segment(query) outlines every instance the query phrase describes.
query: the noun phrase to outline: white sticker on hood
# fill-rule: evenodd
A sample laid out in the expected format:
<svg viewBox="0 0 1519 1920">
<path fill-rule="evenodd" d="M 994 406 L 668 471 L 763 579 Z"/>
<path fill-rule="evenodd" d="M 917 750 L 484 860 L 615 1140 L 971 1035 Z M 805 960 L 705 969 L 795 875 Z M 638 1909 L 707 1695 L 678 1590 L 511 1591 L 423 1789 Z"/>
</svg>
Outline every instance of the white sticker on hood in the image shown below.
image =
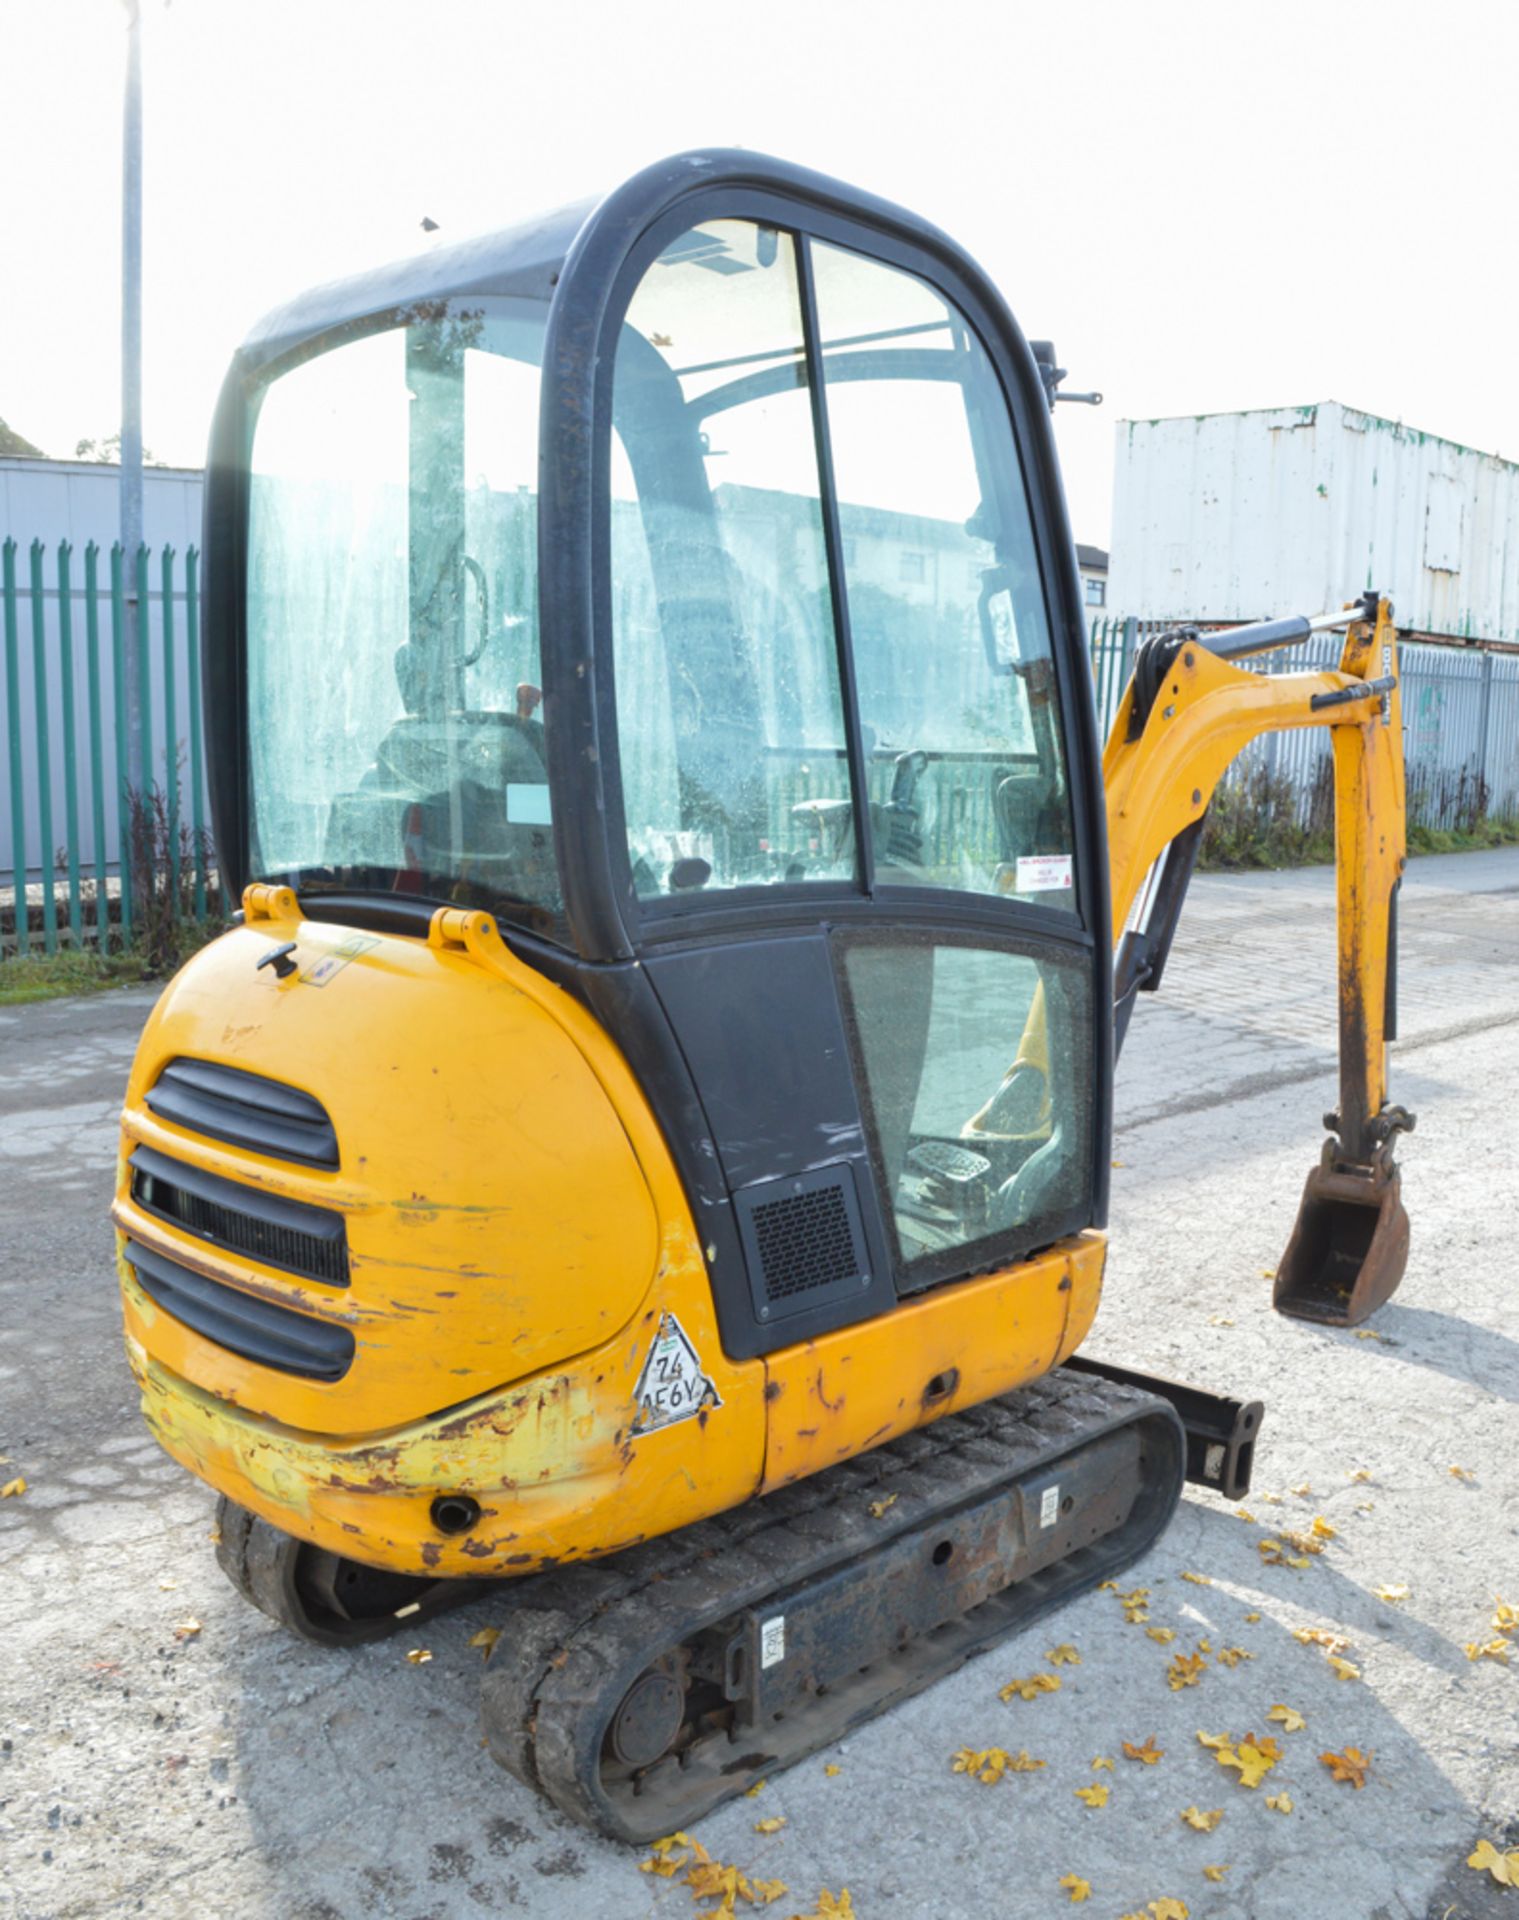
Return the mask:
<svg viewBox="0 0 1519 1920">
<path fill-rule="evenodd" d="M 673 1313 L 665 1310 L 635 1388 L 636 1413 L 630 1432 L 633 1439 L 691 1418 L 705 1408 L 718 1408 L 722 1403 L 713 1383 L 705 1374 L 697 1350 Z"/>
</svg>

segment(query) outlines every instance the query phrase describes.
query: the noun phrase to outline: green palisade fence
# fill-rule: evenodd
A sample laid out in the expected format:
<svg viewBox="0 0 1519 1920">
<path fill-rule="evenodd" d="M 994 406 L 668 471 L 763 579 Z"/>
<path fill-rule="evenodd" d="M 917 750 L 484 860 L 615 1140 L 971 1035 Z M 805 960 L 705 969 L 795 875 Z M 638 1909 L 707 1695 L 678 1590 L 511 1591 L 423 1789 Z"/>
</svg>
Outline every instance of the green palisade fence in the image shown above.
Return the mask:
<svg viewBox="0 0 1519 1920">
<path fill-rule="evenodd" d="M 144 823 L 159 812 L 156 861 L 191 917 L 203 921 L 221 914 L 214 860 L 206 830 L 205 756 L 200 705 L 198 553 L 141 548 L 129 566 L 119 544 L 105 556 L 94 541 L 84 549 L 82 570 L 69 541 L 50 552 L 39 539 L 24 550 L 9 537 L 0 544 L 0 624 L 5 652 L 0 687 L 0 733 L 7 768 L 0 784 L 0 956 L 85 946 L 116 950 L 130 943 L 134 922 L 134 880 L 139 890 L 155 861 Z M 135 766 L 127 767 L 124 665 L 128 647 L 136 649 L 143 714 L 141 750 Z M 128 578 L 137 584 L 135 611 L 126 595 Z M 139 872 L 133 874 L 134 812 Z"/>
<path fill-rule="evenodd" d="M 120 547 L 86 546 L 81 570 L 66 540 L 51 553 L 39 539 L 24 550 L 10 537 L 0 543 L 0 733 L 6 764 L 0 783 L 0 956 L 69 946 L 124 947 L 143 908 L 133 892 L 153 875 L 131 856 L 134 811 L 161 811 L 158 859 L 188 916 L 202 922 L 220 916 L 219 882 L 209 837 L 200 692 L 199 554 L 141 548 L 129 565 Z M 1411 644 L 1401 651 L 1410 822 L 1435 827 L 1467 826 L 1484 816 L 1519 816 L 1519 655 Z M 1316 730 L 1270 736 L 1249 748 L 1230 779 L 1261 765 L 1290 782 L 1305 816 L 1323 789 L 1329 737 Z M 1088 648 L 1099 729 L 1105 735 L 1117 710 L 1140 641 L 1160 623 L 1116 619 L 1093 623 Z M 127 768 L 123 661 L 128 647 L 136 649 L 143 706 L 141 750 L 135 767 Z M 1256 662 L 1271 672 L 1335 665 L 1341 643 L 1331 635 Z M 972 813 L 988 839 L 993 833 L 988 796 L 968 789 L 934 799 Z M 125 589 L 130 576 L 137 586 L 135 614 Z"/>
</svg>

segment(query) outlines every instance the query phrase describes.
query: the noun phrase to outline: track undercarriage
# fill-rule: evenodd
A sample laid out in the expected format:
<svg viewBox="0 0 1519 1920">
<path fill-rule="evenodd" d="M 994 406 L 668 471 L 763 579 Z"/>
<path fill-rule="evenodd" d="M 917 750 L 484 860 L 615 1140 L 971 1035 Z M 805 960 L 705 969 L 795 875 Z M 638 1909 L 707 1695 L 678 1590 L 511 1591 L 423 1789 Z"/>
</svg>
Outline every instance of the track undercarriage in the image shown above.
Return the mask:
<svg viewBox="0 0 1519 1920">
<path fill-rule="evenodd" d="M 1016 1393 L 968 1410 L 719 1517 L 600 1561 L 569 1565 L 490 1589 L 502 1629 L 483 1676 L 483 1725 L 493 1757 L 575 1820 L 626 1841 L 643 1842 L 688 1824 L 764 1776 L 801 1759 L 1138 1558 L 1166 1527 L 1185 1477 L 1186 1435 L 1171 1402 L 1120 1381 L 1060 1370 Z M 219 1560 L 245 1597 L 298 1635 L 334 1647 L 383 1637 L 483 1594 L 480 1583 L 427 1581 L 377 1573 L 294 1541 L 224 1501 Z"/>
</svg>

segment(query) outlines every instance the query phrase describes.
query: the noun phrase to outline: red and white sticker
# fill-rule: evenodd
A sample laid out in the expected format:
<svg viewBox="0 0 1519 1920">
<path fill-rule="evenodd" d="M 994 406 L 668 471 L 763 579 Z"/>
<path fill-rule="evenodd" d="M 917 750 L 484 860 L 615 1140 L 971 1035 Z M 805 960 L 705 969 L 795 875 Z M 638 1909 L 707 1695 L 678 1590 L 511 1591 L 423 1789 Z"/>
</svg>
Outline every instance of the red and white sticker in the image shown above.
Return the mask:
<svg viewBox="0 0 1519 1920">
<path fill-rule="evenodd" d="M 1070 890 L 1074 881 L 1071 855 L 1034 855 L 1018 857 L 1016 864 L 1016 890 L 1020 893 Z"/>
</svg>

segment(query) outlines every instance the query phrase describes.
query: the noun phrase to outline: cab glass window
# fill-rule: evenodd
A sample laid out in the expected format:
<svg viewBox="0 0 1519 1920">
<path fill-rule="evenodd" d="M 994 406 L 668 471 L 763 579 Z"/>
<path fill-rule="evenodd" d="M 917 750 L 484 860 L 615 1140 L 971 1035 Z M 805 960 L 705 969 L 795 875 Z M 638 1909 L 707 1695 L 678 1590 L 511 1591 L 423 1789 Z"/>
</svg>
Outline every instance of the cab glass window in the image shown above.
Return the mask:
<svg viewBox="0 0 1519 1920">
<path fill-rule="evenodd" d="M 393 327 L 323 350 L 275 379 L 260 398 L 251 463 L 247 619 L 249 764 L 256 872 L 312 889 L 401 892 L 488 907 L 503 919 L 553 933 L 560 913 L 543 734 L 536 557 L 538 403 L 544 308 L 536 302 L 497 299 L 427 303 Z"/>
<path fill-rule="evenodd" d="M 1001 389 L 986 353 L 960 314 L 923 281 L 850 252 L 814 242 L 813 261 L 833 470 L 839 506 L 848 610 L 869 779 L 876 879 L 880 885 L 948 888 L 1074 908 L 1071 816 L 1044 599 L 1015 443 Z"/>
<path fill-rule="evenodd" d="M 1047 1243 L 1083 1223 L 1089 1211 L 1091 1141 L 1090 968 L 1084 959 L 1043 948 L 1035 953 L 897 930 L 849 936 L 843 943 L 841 977 L 878 1187 L 896 1238 L 900 1285 L 910 1288 L 964 1273 L 977 1263 L 975 1249 L 984 1242 L 986 1263 Z"/>
<path fill-rule="evenodd" d="M 649 267 L 631 301 L 615 357 L 611 520 L 613 644 L 623 805 L 634 888 L 644 898 L 762 884 L 851 878 L 857 864 L 836 638 L 832 615 L 794 244 L 790 235 L 742 221 L 713 220 L 680 235 Z"/>
</svg>

